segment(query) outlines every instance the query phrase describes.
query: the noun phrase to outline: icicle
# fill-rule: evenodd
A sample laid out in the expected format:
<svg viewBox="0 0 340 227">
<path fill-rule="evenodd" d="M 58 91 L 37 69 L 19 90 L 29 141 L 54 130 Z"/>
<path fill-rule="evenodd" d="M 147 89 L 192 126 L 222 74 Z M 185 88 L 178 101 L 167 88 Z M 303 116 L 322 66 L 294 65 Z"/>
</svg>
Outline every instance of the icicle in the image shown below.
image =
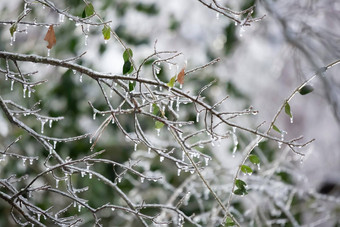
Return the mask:
<svg viewBox="0 0 340 227">
<path fill-rule="evenodd" d="M 148 152 L 149 155 L 151 152 L 151 148 L 149 147 L 147 152 Z"/>
<path fill-rule="evenodd" d="M 10 42 L 10 46 L 13 46 L 13 37 L 11 35 Z"/>
<path fill-rule="evenodd" d="M 112 119 L 111 123 L 114 124 L 115 122 L 115 118 L 113 116 Z"/>
<path fill-rule="evenodd" d="M 182 85 L 181 83 L 179 88 L 182 89 L 183 87 L 183 83 Z"/>
<path fill-rule="evenodd" d="M 41 122 L 41 132 L 43 135 L 44 131 L 44 127 L 45 123 L 49 120 L 47 119 L 39 118 L 39 119 Z"/>
<path fill-rule="evenodd" d="M 90 136 L 89 143 L 92 144 L 92 138 L 93 140 L 92 136 Z"/>
<path fill-rule="evenodd" d="M 216 18 L 218 21 L 220 17 L 220 13 L 217 12 L 216 14 Z"/>
<path fill-rule="evenodd" d="M 104 44 L 107 44 L 108 42 L 109 41 L 105 39 L 104 42 Z"/>
<path fill-rule="evenodd" d="M 81 75 L 80 74 L 79 79 L 80 83 L 82 83 L 82 80 L 83 76 Z"/>
<path fill-rule="evenodd" d="M 76 201 L 73 202 L 73 207 L 76 207 L 77 205 Z"/>
<path fill-rule="evenodd" d="M 157 136 L 160 136 L 160 129 L 156 129 L 157 133 Z"/>
<path fill-rule="evenodd" d="M 60 187 L 59 186 L 59 181 L 60 180 L 56 179 L 56 188 Z"/>
<path fill-rule="evenodd" d="M 160 156 L 160 162 L 163 162 L 164 158 L 163 156 Z"/>
<path fill-rule="evenodd" d="M 51 146 L 49 146 L 49 154 L 52 154 L 53 150 L 53 147 Z"/>
<path fill-rule="evenodd" d="M 26 164 L 26 160 L 28 159 L 24 158 L 22 159 L 23 163 L 23 166 L 27 165 Z"/>
<path fill-rule="evenodd" d="M 50 54 L 50 50 L 52 49 L 47 49 L 47 55 L 49 58 Z"/>
<path fill-rule="evenodd" d="M 118 179 L 118 183 L 121 183 L 122 179 L 121 177 L 118 177 L 117 181 Z"/>
<path fill-rule="evenodd" d="M 111 88 L 109 96 L 111 99 L 113 95 L 113 90 Z"/>
<path fill-rule="evenodd" d="M 29 27 L 26 23 L 25 28 L 25 34 L 28 34 L 28 27 Z"/>
<path fill-rule="evenodd" d="M 31 88 L 32 87 L 28 86 L 28 98 L 32 97 L 31 96 Z"/>
<path fill-rule="evenodd" d="M 86 174 L 84 171 L 81 171 L 81 177 L 84 177 Z"/>
<path fill-rule="evenodd" d="M 115 211 L 115 208 L 113 207 L 110 209 L 113 211 Z"/>
<path fill-rule="evenodd" d="M 64 21 L 65 15 L 61 14 L 59 14 L 59 23 L 63 23 Z"/>
<path fill-rule="evenodd" d="M 140 178 L 141 183 L 143 183 L 145 178 L 143 177 Z"/>
<path fill-rule="evenodd" d="M 94 112 L 93 115 L 93 120 L 97 119 L 96 118 L 96 112 Z"/>
<path fill-rule="evenodd" d="M 207 157 L 203 158 L 205 159 L 205 165 L 208 166 L 209 158 Z"/>
<path fill-rule="evenodd" d="M 290 118 L 290 123 L 293 124 L 293 114 Z"/>
<path fill-rule="evenodd" d="M 11 85 L 10 90 L 13 91 L 14 80 L 11 80 Z"/>
<path fill-rule="evenodd" d="M 28 190 L 28 197 L 31 198 L 32 196 L 32 191 L 30 190 Z"/>
<path fill-rule="evenodd" d="M 135 143 L 134 146 L 134 150 L 136 153 L 137 149 L 137 143 Z"/>
<path fill-rule="evenodd" d="M 51 129 L 52 125 L 53 120 L 51 118 L 49 121 L 49 126 Z"/>
<path fill-rule="evenodd" d="M 32 165 L 34 160 L 33 158 L 31 159 L 29 159 L 29 164 Z"/>
<path fill-rule="evenodd" d="M 92 179 L 92 173 L 89 173 L 89 179 Z"/>
<path fill-rule="evenodd" d="M 25 83 L 23 86 L 23 98 L 26 98 L 26 94 L 27 86 Z"/>
<path fill-rule="evenodd" d="M 180 176 L 181 170 L 182 169 L 178 169 L 177 171 L 177 175 Z"/>
<path fill-rule="evenodd" d="M 180 104 L 179 97 L 177 97 L 176 103 L 176 107 L 177 113 L 179 110 L 179 106 Z"/>
<path fill-rule="evenodd" d="M 239 34 L 241 38 L 242 37 L 245 31 L 244 26 L 241 26 Z"/>
<path fill-rule="evenodd" d="M 56 148 L 57 141 L 55 139 L 53 142 L 53 149 L 57 149 Z"/>
<path fill-rule="evenodd" d="M 40 221 L 41 214 L 39 212 L 37 215 L 37 220 Z"/>
<path fill-rule="evenodd" d="M 236 154 L 238 144 L 238 140 L 236 134 L 236 127 L 234 127 L 232 128 L 233 132 L 232 136 L 233 140 L 234 146 L 232 154 L 232 157 L 235 157 L 235 152 Z"/>
<path fill-rule="evenodd" d="M 260 164 L 259 162 L 257 165 L 257 169 L 260 170 L 261 169 Z"/>
<path fill-rule="evenodd" d="M 90 24 L 86 24 L 86 30 L 89 34 L 90 30 Z"/>
<path fill-rule="evenodd" d="M 159 90 L 161 93 L 162 89 L 162 86 L 159 86 Z"/>
<path fill-rule="evenodd" d="M 87 44 L 88 39 L 88 35 L 85 35 L 84 41 L 84 45 L 87 46 L 88 42 Z"/>
<path fill-rule="evenodd" d="M 199 117 L 200 113 L 198 112 L 197 111 L 196 118 L 196 122 L 199 122 Z"/>
<path fill-rule="evenodd" d="M 150 103 L 149 107 L 149 111 L 151 114 L 152 110 L 152 105 Z"/>
<path fill-rule="evenodd" d="M 192 170 L 190 172 L 191 174 L 195 174 L 193 173 L 196 171 Z"/>
<path fill-rule="evenodd" d="M 76 74 L 77 71 L 74 69 L 72 71 L 73 74 Z"/>
<path fill-rule="evenodd" d="M 78 212 L 81 212 L 82 205 L 80 203 L 78 206 Z"/>
<path fill-rule="evenodd" d="M 24 6 L 24 15 L 28 14 L 27 13 L 27 3 L 25 3 Z"/>
</svg>

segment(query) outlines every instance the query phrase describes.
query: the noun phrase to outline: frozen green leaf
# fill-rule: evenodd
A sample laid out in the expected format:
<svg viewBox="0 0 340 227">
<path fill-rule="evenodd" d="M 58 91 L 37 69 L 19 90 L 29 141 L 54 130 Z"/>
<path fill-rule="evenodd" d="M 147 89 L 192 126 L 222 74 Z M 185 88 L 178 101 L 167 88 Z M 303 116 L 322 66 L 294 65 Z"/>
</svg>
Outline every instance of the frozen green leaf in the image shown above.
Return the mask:
<svg viewBox="0 0 340 227">
<path fill-rule="evenodd" d="M 133 71 L 133 67 L 130 61 L 126 61 L 123 66 L 123 73 L 124 75 L 127 74 L 131 73 Z"/>
<path fill-rule="evenodd" d="M 306 84 L 308 85 L 303 86 L 299 91 L 299 92 L 301 95 L 305 95 L 312 92 L 314 90 L 313 86 Z"/>
<path fill-rule="evenodd" d="M 225 227 L 232 226 L 236 225 L 235 224 L 233 220 L 229 217 L 228 216 L 225 223 Z"/>
<path fill-rule="evenodd" d="M 156 121 L 155 124 L 155 128 L 157 129 L 161 129 L 164 125 L 165 124 L 159 121 Z"/>
<path fill-rule="evenodd" d="M 134 82 L 130 81 L 129 84 L 129 91 L 133 91 L 136 85 L 136 81 L 132 81 Z"/>
<path fill-rule="evenodd" d="M 281 130 L 275 125 L 273 125 L 273 129 L 278 132 L 281 133 Z"/>
<path fill-rule="evenodd" d="M 290 106 L 288 102 L 286 102 L 285 107 L 285 112 L 291 119 L 292 117 L 291 110 Z"/>
<path fill-rule="evenodd" d="M 109 40 L 110 39 L 111 31 L 110 27 L 106 25 L 105 24 L 102 30 L 102 33 L 104 37 L 105 40 Z"/>
<path fill-rule="evenodd" d="M 252 162 L 254 164 L 259 164 L 260 162 L 260 160 L 257 155 L 250 155 L 249 158 L 250 162 Z"/>
<path fill-rule="evenodd" d="M 170 86 L 172 88 L 173 87 L 176 80 L 176 76 L 173 76 L 167 84 L 169 88 Z"/>
<path fill-rule="evenodd" d="M 156 115 L 160 112 L 160 110 L 157 104 L 153 104 L 153 114 Z"/>
<path fill-rule="evenodd" d="M 250 167 L 246 165 L 242 165 L 241 167 L 241 171 L 246 174 L 251 174 L 253 172 L 251 168 Z"/>
<path fill-rule="evenodd" d="M 235 184 L 238 188 L 245 188 L 246 184 L 245 182 L 239 179 L 236 179 Z"/>
<path fill-rule="evenodd" d="M 90 3 L 86 5 L 84 10 L 83 15 L 84 17 L 84 11 L 85 13 L 85 17 L 88 17 L 93 15 L 94 13 L 94 8 L 92 4 L 93 3 Z"/>
<path fill-rule="evenodd" d="M 17 25 L 15 22 L 10 28 L 10 33 L 12 37 L 13 37 L 13 36 L 17 29 Z"/>
<path fill-rule="evenodd" d="M 124 51 L 123 56 L 124 62 L 129 61 L 130 57 L 133 57 L 133 53 L 131 49 L 129 48 L 128 48 Z"/>
<path fill-rule="evenodd" d="M 235 190 L 234 193 L 236 195 L 244 195 L 248 194 L 247 190 L 244 188 L 239 188 Z"/>
</svg>

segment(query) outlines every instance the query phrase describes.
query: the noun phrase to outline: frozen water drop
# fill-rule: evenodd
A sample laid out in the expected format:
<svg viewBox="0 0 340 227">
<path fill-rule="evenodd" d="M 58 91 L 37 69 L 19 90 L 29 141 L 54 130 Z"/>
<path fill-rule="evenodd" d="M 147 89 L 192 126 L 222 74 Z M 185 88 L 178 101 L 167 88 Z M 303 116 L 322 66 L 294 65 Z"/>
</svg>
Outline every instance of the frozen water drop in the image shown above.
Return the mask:
<svg viewBox="0 0 340 227">
<path fill-rule="evenodd" d="M 55 139 L 53 142 L 53 149 L 57 149 L 56 148 L 57 141 Z"/>
<path fill-rule="evenodd" d="M 147 152 L 148 152 L 149 155 L 151 152 L 151 148 L 149 147 Z"/>
<path fill-rule="evenodd" d="M 178 169 L 177 171 L 177 175 L 180 176 L 181 170 L 182 169 Z"/>
<path fill-rule="evenodd" d="M 118 177 L 117 181 L 118 179 L 118 183 L 121 183 L 122 179 L 121 177 Z"/>
<path fill-rule="evenodd" d="M 97 119 L 96 118 L 96 112 L 94 112 L 93 115 L 93 120 Z"/>
<path fill-rule="evenodd" d="M 51 118 L 49 121 L 49 126 L 51 129 L 52 125 L 53 120 Z"/>
<path fill-rule="evenodd" d="M 301 156 L 300 159 L 300 164 L 303 164 L 304 160 L 304 156 Z"/>
<path fill-rule="evenodd" d="M 26 164 L 26 160 L 28 159 L 24 158 L 22 159 L 23 163 L 24 167 Z"/>
<path fill-rule="evenodd" d="M 88 35 L 85 35 L 84 40 L 84 45 L 87 46 L 88 42 Z"/>
<path fill-rule="evenodd" d="M 23 98 L 26 98 L 26 94 L 27 86 L 25 83 L 23 86 Z"/>
<path fill-rule="evenodd" d="M 163 156 L 160 156 L 160 162 L 163 162 L 164 158 Z"/>
<path fill-rule="evenodd" d="M 115 211 L 115 208 L 113 207 L 110 209 L 113 211 Z"/>
<path fill-rule="evenodd" d="M 216 18 L 218 21 L 220 17 L 220 13 L 216 13 Z"/>
<path fill-rule="evenodd" d="M 60 180 L 56 179 L 56 188 L 60 187 L 59 186 L 59 181 Z"/>
<path fill-rule="evenodd" d="M 157 133 L 157 136 L 160 136 L 160 129 L 156 129 Z"/>
<path fill-rule="evenodd" d="M 205 159 L 205 165 L 208 166 L 209 158 L 207 157 L 203 158 Z"/>
<path fill-rule="evenodd" d="M 111 88 L 109 96 L 111 99 L 113 95 L 113 90 Z"/>
<path fill-rule="evenodd" d="M 89 179 L 92 179 L 92 173 L 89 173 Z"/>
<path fill-rule="evenodd" d="M 48 48 L 47 51 L 47 55 L 49 58 L 50 54 L 50 50 L 52 50 Z"/>
<path fill-rule="evenodd" d="M 137 151 L 137 143 L 135 143 L 134 146 L 134 151 Z"/>
<path fill-rule="evenodd" d="M 108 42 L 108 40 L 106 38 L 104 41 L 104 44 L 107 44 Z"/>
<path fill-rule="evenodd" d="M 78 212 L 81 212 L 82 205 L 79 204 L 78 207 Z"/>
<path fill-rule="evenodd" d="M 182 89 L 183 87 L 183 83 L 182 85 L 181 83 L 179 88 Z"/>
<path fill-rule="evenodd" d="M 29 159 L 29 164 L 32 165 L 34 160 L 33 158 L 31 159 Z"/>
<path fill-rule="evenodd" d="M 293 124 L 293 115 L 290 119 L 290 123 Z"/>
<path fill-rule="evenodd" d="M 260 170 L 261 169 L 260 164 L 259 162 L 257 165 L 257 169 Z"/>
<path fill-rule="evenodd" d="M 84 76 L 80 75 L 79 78 L 80 83 L 82 83 L 83 77 Z"/>
<path fill-rule="evenodd" d="M 145 178 L 143 177 L 140 178 L 141 183 L 143 183 Z"/>
<path fill-rule="evenodd" d="M 59 22 L 62 23 L 64 22 L 65 15 L 61 14 L 59 14 Z"/>
<path fill-rule="evenodd" d="M 72 70 L 73 74 L 76 74 L 77 71 L 74 69 Z"/>
<path fill-rule="evenodd" d="M 198 112 L 196 115 L 196 122 L 199 122 L 199 117 L 200 113 Z"/>
</svg>

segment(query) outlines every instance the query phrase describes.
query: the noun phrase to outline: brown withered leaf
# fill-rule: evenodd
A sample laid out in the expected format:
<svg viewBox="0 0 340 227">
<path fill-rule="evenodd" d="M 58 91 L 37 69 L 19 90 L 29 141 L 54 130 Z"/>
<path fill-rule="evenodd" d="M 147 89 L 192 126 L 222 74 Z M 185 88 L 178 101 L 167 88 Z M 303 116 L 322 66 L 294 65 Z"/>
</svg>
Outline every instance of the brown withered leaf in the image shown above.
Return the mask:
<svg viewBox="0 0 340 227">
<path fill-rule="evenodd" d="M 184 73 L 185 68 L 182 68 L 182 69 L 178 75 L 177 77 L 177 81 L 181 84 L 184 84 L 185 71 Z"/>
<path fill-rule="evenodd" d="M 56 38 L 55 33 L 53 27 L 53 25 L 50 25 L 48 30 L 45 36 L 44 40 L 48 42 L 47 48 L 50 49 L 56 44 Z"/>
</svg>

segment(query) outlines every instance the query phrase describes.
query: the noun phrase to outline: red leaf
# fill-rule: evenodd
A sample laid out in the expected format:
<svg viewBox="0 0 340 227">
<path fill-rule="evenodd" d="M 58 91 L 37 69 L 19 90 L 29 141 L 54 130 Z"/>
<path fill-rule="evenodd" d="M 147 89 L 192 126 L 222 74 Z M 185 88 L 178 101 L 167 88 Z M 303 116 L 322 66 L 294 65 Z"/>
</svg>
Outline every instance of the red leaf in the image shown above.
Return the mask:
<svg viewBox="0 0 340 227">
<path fill-rule="evenodd" d="M 178 75 L 177 77 L 177 81 L 181 84 L 184 84 L 185 71 L 184 73 L 185 68 L 182 68 L 182 69 Z"/>
<path fill-rule="evenodd" d="M 53 27 L 53 25 L 50 25 L 48 30 L 45 36 L 44 40 L 48 42 L 47 48 L 50 49 L 56 44 L 56 38 L 55 33 Z"/>
</svg>

